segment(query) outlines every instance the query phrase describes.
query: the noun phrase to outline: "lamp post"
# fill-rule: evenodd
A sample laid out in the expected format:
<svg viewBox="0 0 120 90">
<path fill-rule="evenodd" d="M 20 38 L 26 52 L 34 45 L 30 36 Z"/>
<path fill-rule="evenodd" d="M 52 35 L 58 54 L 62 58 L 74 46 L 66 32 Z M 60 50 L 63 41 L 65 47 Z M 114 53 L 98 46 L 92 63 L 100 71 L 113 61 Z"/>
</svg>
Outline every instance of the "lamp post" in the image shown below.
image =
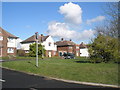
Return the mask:
<svg viewBox="0 0 120 90">
<path fill-rule="evenodd" d="M 36 37 L 36 65 L 38 68 L 38 32 L 35 33 Z"/>
<path fill-rule="evenodd" d="M 44 58 L 43 51 L 42 39 L 43 35 L 41 33 L 41 39 L 42 51 L 42 60 Z"/>
</svg>

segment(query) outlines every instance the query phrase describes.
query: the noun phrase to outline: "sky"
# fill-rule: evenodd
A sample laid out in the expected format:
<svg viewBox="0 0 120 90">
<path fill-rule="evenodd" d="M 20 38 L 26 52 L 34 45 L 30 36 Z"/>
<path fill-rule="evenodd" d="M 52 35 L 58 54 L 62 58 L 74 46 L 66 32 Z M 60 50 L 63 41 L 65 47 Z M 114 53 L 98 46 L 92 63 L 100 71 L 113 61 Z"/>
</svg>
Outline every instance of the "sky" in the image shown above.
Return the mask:
<svg viewBox="0 0 120 90">
<path fill-rule="evenodd" d="M 106 20 L 107 16 L 105 16 L 103 9 L 104 8 L 106 7 L 106 2 L 2 2 L 2 28 L 18 37 L 23 40 L 24 40 L 31 36 L 35 34 L 35 32 L 39 32 L 39 34 L 47 35 L 51 35 L 55 41 L 59 41 L 62 38 L 66 39 L 64 40 L 68 40 L 72 39 L 75 43 L 80 44 L 81 42 L 88 43 L 90 42 L 91 38 L 94 38 L 94 34 L 95 32 L 94 27 L 101 24 Z"/>
</svg>

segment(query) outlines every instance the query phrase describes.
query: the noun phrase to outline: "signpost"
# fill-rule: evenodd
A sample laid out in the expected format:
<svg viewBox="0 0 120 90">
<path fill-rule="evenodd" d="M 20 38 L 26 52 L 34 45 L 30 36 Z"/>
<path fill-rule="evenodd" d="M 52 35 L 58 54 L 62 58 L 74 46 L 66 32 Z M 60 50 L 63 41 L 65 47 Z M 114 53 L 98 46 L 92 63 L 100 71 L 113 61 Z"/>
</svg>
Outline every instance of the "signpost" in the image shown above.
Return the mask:
<svg viewBox="0 0 120 90">
<path fill-rule="evenodd" d="M 36 65 L 38 68 L 38 32 L 35 33 L 36 37 Z"/>
</svg>

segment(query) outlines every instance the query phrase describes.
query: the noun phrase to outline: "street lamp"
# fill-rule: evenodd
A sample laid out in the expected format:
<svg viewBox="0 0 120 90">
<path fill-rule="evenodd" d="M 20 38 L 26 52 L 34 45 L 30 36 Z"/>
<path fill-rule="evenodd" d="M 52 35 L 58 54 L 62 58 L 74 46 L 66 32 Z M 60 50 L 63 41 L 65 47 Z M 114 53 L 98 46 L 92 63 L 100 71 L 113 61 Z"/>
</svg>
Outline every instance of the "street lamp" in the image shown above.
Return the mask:
<svg viewBox="0 0 120 90">
<path fill-rule="evenodd" d="M 42 35 L 43 36 L 41 33 L 41 39 L 42 51 L 42 60 L 44 58 L 43 51 L 42 39 Z"/>
<path fill-rule="evenodd" d="M 35 33 L 36 39 L 36 65 L 38 68 L 38 32 Z"/>
</svg>

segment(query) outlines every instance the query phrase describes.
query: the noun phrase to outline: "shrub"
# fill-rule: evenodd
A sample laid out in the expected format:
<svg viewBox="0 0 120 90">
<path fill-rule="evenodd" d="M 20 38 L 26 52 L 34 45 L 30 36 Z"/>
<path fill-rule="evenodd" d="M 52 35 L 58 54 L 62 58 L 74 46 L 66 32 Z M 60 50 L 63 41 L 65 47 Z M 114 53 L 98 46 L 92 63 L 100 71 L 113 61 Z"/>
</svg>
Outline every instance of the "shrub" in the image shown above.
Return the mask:
<svg viewBox="0 0 120 90">
<path fill-rule="evenodd" d="M 36 56 L 36 43 L 32 44 L 30 46 L 29 56 L 34 57 Z M 40 44 L 38 44 L 38 56 L 41 57 L 42 57 L 42 53 L 44 55 L 45 54 L 45 50 L 43 46 Z"/>
<path fill-rule="evenodd" d="M 117 38 L 113 38 L 108 36 L 100 35 L 98 35 L 98 37 L 94 39 L 94 41 L 89 45 L 89 49 L 88 52 L 89 50 L 91 60 L 95 62 L 105 62 L 114 61 L 119 62 L 120 58 L 118 48 L 118 39 Z"/>
</svg>

